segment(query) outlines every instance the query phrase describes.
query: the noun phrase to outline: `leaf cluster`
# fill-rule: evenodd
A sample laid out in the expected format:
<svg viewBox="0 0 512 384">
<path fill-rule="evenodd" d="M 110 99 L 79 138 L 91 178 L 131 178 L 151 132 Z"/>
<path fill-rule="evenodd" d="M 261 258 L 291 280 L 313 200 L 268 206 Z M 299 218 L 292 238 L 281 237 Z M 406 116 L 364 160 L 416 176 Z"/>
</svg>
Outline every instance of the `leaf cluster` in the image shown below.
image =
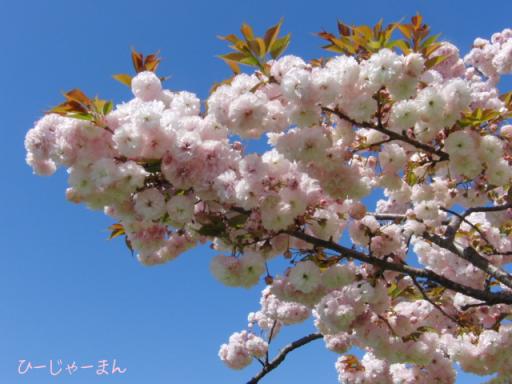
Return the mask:
<svg viewBox="0 0 512 384">
<path fill-rule="evenodd" d="M 433 56 L 433 54 L 442 44 L 437 41 L 440 36 L 439 34 L 431 35 L 429 26 L 423 23 L 423 17 L 418 14 L 412 17 L 410 23 L 395 22 L 384 26 L 382 19 L 372 27 L 365 25 L 354 25 L 350 26 L 340 21 L 337 22 L 338 35 L 325 31 L 316 34 L 329 43 L 321 47 L 326 50 L 340 54 L 350 55 L 355 57 L 360 60 L 367 59 L 380 50 L 386 48 L 393 50 L 397 50 L 406 55 L 413 52 L 421 53 L 427 60 L 426 67 L 431 68 L 447 58 L 441 55 Z M 400 36 L 396 39 L 395 32 L 399 32 Z"/>
<path fill-rule="evenodd" d="M 102 126 L 103 117 L 109 113 L 113 109 L 113 105 L 112 101 L 103 100 L 96 97 L 92 100 L 87 96 L 80 89 L 76 88 L 64 93 L 65 101 L 46 112 L 48 113 L 55 113 L 64 116 L 89 121 Z"/>
<path fill-rule="evenodd" d="M 159 56 L 159 52 L 147 55 L 146 57 L 141 53 L 132 48 L 131 56 L 134 69 L 136 73 L 147 71 L 156 72 L 156 71 L 162 59 Z M 131 87 L 132 76 L 128 74 L 114 74 L 113 78 L 126 86 Z"/>
<path fill-rule="evenodd" d="M 269 72 L 269 67 L 267 63 L 270 59 L 276 59 L 284 52 L 290 43 L 291 35 L 290 33 L 284 36 L 279 36 L 283 20 L 281 19 L 277 24 L 267 29 L 263 36 L 256 36 L 251 26 L 246 23 L 242 24 L 240 31 L 242 36 L 240 37 L 234 34 L 230 34 L 225 36 L 217 36 L 222 40 L 229 41 L 232 52 L 218 56 L 232 69 L 235 74 L 240 73 L 240 64 L 258 68 L 267 76 Z"/>
</svg>

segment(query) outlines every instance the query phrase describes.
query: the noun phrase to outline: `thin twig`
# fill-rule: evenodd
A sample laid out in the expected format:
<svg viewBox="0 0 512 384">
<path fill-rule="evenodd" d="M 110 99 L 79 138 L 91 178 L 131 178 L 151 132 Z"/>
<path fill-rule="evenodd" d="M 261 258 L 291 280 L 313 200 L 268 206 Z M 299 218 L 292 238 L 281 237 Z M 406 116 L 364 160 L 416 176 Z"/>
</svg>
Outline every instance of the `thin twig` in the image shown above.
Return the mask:
<svg viewBox="0 0 512 384">
<path fill-rule="evenodd" d="M 313 333 L 294 341 L 283 348 L 279 353 L 274 359 L 264 366 L 262 370 L 247 382 L 247 384 L 257 384 L 263 377 L 276 368 L 284 361 L 288 353 L 313 341 L 319 339 L 323 337 L 323 335 L 319 333 Z"/>
<path fill-rule="evenodd" d="M 322 107 L 322 111 L 332 113 L 340 118 L 347 121 L 356 126 L 372 129 L 376 130 L 386 135 L 393 140 L 397 140 L 405 142 L 411 145 L 428 153 L 437 155 L 441 161 L 448 160 L 450 156 L 445 152 L 435 148 L 431 146 L 420 142 L 408 136 L 399 134 L 384 127 L 380 121 L 378 125 L 367 122 L 358 122 L 352 119 L 337 109 L 331 109 L 326 107 Z"/>
<path fill-rule="evenodd" d="M 277 324 L 277 320 L 274 320 L 273 324 L 269 333 L 268 341 L 268 345 L 270 345 L 272 341 L 274 335 L 274 331 Z M 265 357 L 265 362 L 264 366 L 268 364 L 269 362 L 269 354 L 268 349 L 267 349 Z"/>
<path fill-rule="evenodd" d="M 397 336 L 396 332 L 395 331 L 387 319 L 382 316 L 383 315 L 377 314 L 377 316 L 381 321 L 385 323 L 385 324 L 388 328 L 393 336 Z"/>
<path fill-rule="evenodd" d="M 434 306 L 434 307 L 446 317 L 456 324 L 460 324 L 459 323 L 456 318 L 453 317 L 443 310 L 440 305 L 438 305 L 435 301 L 430 298 L 416 278 L 412 278 L 412 280 L 414 284 L 420 292 L 424 299 Z"/>
</svg>

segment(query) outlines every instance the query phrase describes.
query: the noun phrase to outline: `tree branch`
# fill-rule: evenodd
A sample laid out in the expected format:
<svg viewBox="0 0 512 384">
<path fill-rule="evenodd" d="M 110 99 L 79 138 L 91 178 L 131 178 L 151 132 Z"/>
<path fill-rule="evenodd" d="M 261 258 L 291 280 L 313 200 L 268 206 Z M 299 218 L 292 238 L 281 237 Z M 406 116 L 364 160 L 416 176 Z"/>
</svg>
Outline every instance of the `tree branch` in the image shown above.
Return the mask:
<svg viewBox="0 0 512 384">
<path fill-rule="evenodd" d="M 464 221 L 471 225 L 473 225 L 466 221 L 466 217 L 472 214 L 478 212 L 497 212 L 512 208 L 512 203 L 507 203 L 507 204 L 495 206 L 483 207 L 474 207 L 467 209 L 464 213 L 460 214 L 445 208 L 440 209 L 444 211 L 452 214 L 453 217 L 450 223 L 446 229 L 445 235 L 446 235 L 448 239 L 453 240 L 460 226 Z"/>
<path fill-rule="evenodd" d="M 368 215 L 373 216 L 376 220 L 380 220 L 385 221 L 385 220 L 398 221 L 402 221 L 407 219 L 407 216 L 404 214 L 387 213 L 367 212 L 366 215 Z"/>
<path fill-rule="evenodd" d="M 476 207 L 470 208 L 461 214 L 446 208 L 440 207 L 442 211 L 452 214 L 452 218 L 449 222 L 445 231 L 445 238 L 432 234 L 425 233 L 422 237 L 443 248 L 450 251 L 473 265 L 512 289 L 512 276 L 502 268 L 493 264 L 472 247 L 470 246 L 460 250 L 454 243 L 454 238 L 462 223 L 465 222 L 477 231 L 481 237 L 487 244 L 491 245 L 492 249 L 495 254 L 504 254 L 497 251 L 478 227 L 465 218 L 474 212 L 497 212 L 512 208 L 512 204 L 508 203 L 500 206 L 482 207 Z M 366 213 L 372 215 L 378 220 L 402 220 L 406 218 L 405 215 L 393 214 Z"/>
<path fill-rule="evenodd" d="M 424 299 L 430 303 L 432 305 L 442 314 L 450 320 L 456 324 L 459 324 L 458 320 L 444 311 L 440 305 L 435 302 L 435 300 L 430 298 L 416 278 L 413 277 L 412 280 L 414 284 L 420 292 Z"/>
<path fill-rule="evenodd" d="M 437 274 L 431 270 L 412 267 L 406 264 L 401 264 L 389 262 L 381 259 L 369 256 L 361 252 L 340 245 L 334 242 L 321 239 L 314 237 L 297 230 L 293 231 L 285 231 L 285 233 L 319 247 L 330 249 L 339 253 L 346 257 L 358 260 L 368 264 L 374 265 L 384 270 L 389 270 L 399 272 L 414 278 L 424 278 L 432 281 L 448 289 L 486 302 L 490 304 L 497 304 L 499 303 L 512 304 L 512 294 L 505 292 L 491 292 L 477 289 L 461 284 Z"/>
<path fill-rule="evenodd" d="M 368 122 L 358 122 L 345 115 L 344 113 L 336 109 L 331 109 L 326 107 L 322 107 L 322 110 L 325 112 L 333 113 L 341 119 L 345 120 L 357 126 L 365 128 L 373 129 L 382 133 L 386 135 L 393 140 L 397 140 L 405 142 L 411 145 L 428 153 L 437 155 L 441 161 L 449 159 L 449 155 L 445 152 L 411 138 L 411 137 L 397 133 L 386 128 L 380 122 L 376 125 Z"/>
<path fill-rule="evenodd" d="M 328 241 L 311 236 L 299 230 L 284 231 L 282 232 L 305 241 L 316 246 L 333 250 L 343 255 L 378 267 L 384 270 L 390 270 L 406 274 L 412 278 L 423 278 L 428 279 L 449 289 L 488 303 L 490 305 L 503 303 L 508 304 L 512 304 L 512 294 L 507 292 L 492 292 L 488 290 L 479 290 L 456 282 L 434 272 L 430 270 L 417 268 L 404 264 L 392 263 L 340 245 L 332 241 Z M 423 233 L 422 237 L 431 242 L 457 255 L 488 274 L 508 287 L 512 288 L 512 276 L 501 268 L 494 265 L 486 258 L 481 255 L 472 247 L 467 247 L 461 250 L 450 240 L 434 234 Z M 474 212 L 495 212 L 504 210 L 512 207 L 512 203 L 508 203 L 504 205 L 488 207 L 476 207 L 468 209 L 462 216 L 466 216 Z M 380 218 L 385 220 L 392 219 L 402 219 L 402 215 L 389 214 Z M 240 208 L 231 208 L 238 212 L 247 212 Z"/>
<path fill-rule="evenodd" d="M 319 333 L 313 333 L 294 341 L 283 348 L 275 358 L 271 361 L 263 366 L 262 370 L 255 376 L 246 383 L 249 384 L 257 384 L 263 377 L 276 368 L 284 361 L 288 353 L 294 350 L 315 340 L 319 339 L 323 337 L 323 335 Z"/>
<path fill-rule="evenodd" d="M 422 237 L 444 249 L 448 250 L 463 259 L 467 261 L 479 269 L 485 272 L 497 280 L 512 289 L 512 276 L 501 268 L 493 264 L 486 258 L 478 253 L 473 247 L 469 246 L 460 250 L 450 239 L 446 239 L 434 234 L 423 233 Z"/>
</svg>

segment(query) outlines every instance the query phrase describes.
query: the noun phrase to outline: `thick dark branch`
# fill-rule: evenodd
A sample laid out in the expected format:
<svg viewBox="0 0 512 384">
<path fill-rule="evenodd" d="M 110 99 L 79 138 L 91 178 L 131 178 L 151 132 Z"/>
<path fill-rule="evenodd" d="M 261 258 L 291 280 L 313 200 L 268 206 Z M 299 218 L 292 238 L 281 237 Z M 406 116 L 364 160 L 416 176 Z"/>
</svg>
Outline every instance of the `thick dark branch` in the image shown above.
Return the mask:
<svg viewBox="0 0 512 384">
<path fill-rule="evenodd" d="M 320 239 L 296 230 L 297 231 L 287 231 L 286 233 L 292 236 L 307 242 L 313 245 L 339 252 L 342 256 L 358 260 L 368 264 L 374 265 L 384 270 L 389 270 L 399 272 L 414 278 L 422 278 L 427 279 L 453 291 L 487 302 L 489 304 L 497 304 L 499 303 L 512 304 L 512 294 L 505 292 L 491 292 L 477 289 L 461 284 L 437 274 L 430 270 L 412 267 L 408 265 L 389 262 L 384 260 L 369 256 L 361 252 L 340 245 L 334 242 Z"/>
<path fill-rule="evenodd" d="M 488 290 L 480 290 L 461 284 L 437 274 L 431 270 L 425 269 L 415 268 L 405 264 L 392 263 L 381 259 L 376 258 L 349 248 L 344 247 L 334 242 L 320 239 L 296 230 L 283 232 L 317 246 L 338 252 L 344 256 L 353 258 L 363 262 L 377 266 L 384 270 L 390 270 L 403 273 L 413 278 L 425 278 L 437 283 L 446 288 L 463 294 L 485 302 L 489 305 L 504 303 L 507 304 L 512 304 L 512 294 L 505 292 L 491 292 Z M 481 255 L 473 247 L 467 247 L 461 250 L 449 239 L 435 235 L 424 233 L 423 238 L 457 255 L 488 274 L 508 287 L 512 288 L 512 276 L 501 268 L 494 265 L 487 259 Z M 462 216 L 466 216 L 474 212 L 492 212 L 501 211 L 512 207 L 512 203 L 508 203 L 504 205 L 489 207 L 476 207 L 468 209 Z M 402 219 L 402 215 L 389 214 L 391 216 L 385 216 L 381 219 Z M 232 209 L 245 212 L 241 208 Z"/>
<path fill-rule="evenodd" d="M 471 208 L 460 214 L 451 210 L 441 207 L 440 209 L 453 215 L 445 231 L 445 238 L 435 235 L 425 233 L 423 237 L 444 249 L 448 250 L 467 261 L 473 265 L 512 289 L 512 276 L 500 267 L 489 262 L 489 260 L 480 254 L 472 247 L 467 247 L 463 249 L 459 249 L 454 243 L 455 236 L 460 227 L 461 223 L 465 222 L 477 231 L 483 240 L 491 246 L 495 254 L 509 254 L 498 252 L 494 248 L 485 235 L 478 227 L 465 218 L 475 212 L 496 212 L 505 210 L 512 207 L 511 203 L 503 205 L 490 207 L 477 207 Z M 406 215 L 392 214 L 366 213 L 372 215 L 378 220 L 404 220 Z"/>
<path fill-rule="evenodd" d="M 462 222 L 466 223 L 479 233 L 479 235 L 483 238 L 486 243 L 490 244 L 485 235 L 476 225 L 472 223 L 468 220 L 461 214 L 449 209 L 440 206 L 440 210 L 453 215 L 451 220 L 445 231 L 445 235 L 448 240 L 453 240 Z"/>
<path fill-rule="evenodd" d="M 465 220 L 467 216 L 477 212 L 496 212 L 503 211 L 507 209 L 512 208 L 512 203 L 507 203 L 507 204 L 495 206 L 483 207 L 475 207 L 467 209 L 464 213 L 460 214 L 452 211 L 445 208 L 440 209 L 444 211 L 452 214 L 453 216 L 451 221 L 446 230 L 445 235 L 449 240 L 453 240 L 462 223 L 462 222 L 466 222 L 471 225 L 472 224 Z"/>
<path fill-rule="evenodd" d="M 397 140 L 405 142 L 411 145 L 428 153 L 437 155 L 439 158 L 439 160 L 449 160 L 449 155 L 445 152 L 435 148 L 431 146 L 420 142 L 408 136 L 397 133 L 386 128 L 380 123 L 378 124 L 374 124 L 367 122 L 358 122 L 345 115 L 344 113 L 338 110 L 334 110 L 326 107 L 322 107 L 322 111 L 332 113 L 340 118 L 349 122 L 356 126 L 372 129 L 376 130 L 386 135 L 393 140 Z"/>
<path fill-rule="evenodd" d="M 465 311 L 472 308 L 478 307 L 487 306 L 487 303 L 471 303 L 473 304 L 468 304 L 464 305 L 461 307 L 462 311 Z"/>
<path fill-rule="evenodd" d="M 461 221 L 467 224 L 477 232 L 480 236 L 491 248 L 493 254 L 498 255 L 512 255 L 512 252 L 501 252 L 497 250 L 494 246 L 488 239 L 484 232 L 476 225 L 471 222 L 464 216 L 454 211 L 441 207 L 440 209 L 448 213 L 450 213 L 454 216 L 447 227 L 445 235 L 448 240 L 454 240 L 457 231 Z"/>
<path fill-rule="evenodd" d="M 315 340 L 319 339 L 323 337 L 323 335 L 319 333 L 312 333 L 293 342 L 284 347 L 274 359 L 267 364 L 265 364 L 261 371 L 255 376 L 246 383 L 249 384 L 255 384 L 259 382 L 263 377 L 276 368 L 284 361 L 288 353 L 298 348 Z"/>
<path fill-rule="evenodd" d="M 460 257 L 486 273 L 505 285 L 510 288 L 512 288 L 512 276 L 500 267 L 493 264 L 486 258 L 478 253 L 474 248 L 470 246 L 460 249 L 450 239 L 446 239 L 434 234 L 425 233 L 421 236 L 442 248 L 446 249 Z"/>
<path fill-rule="evenodd" d="M 482 212 L 497 212 L 512 208 L 512 203 L 509 203 L 505 204 L 496 206 L 478 207 L 468 208 L 470 209 L 466 210 L 463 216 L 465 217 L 471 214 L 471 213 Z"/>
</svg>

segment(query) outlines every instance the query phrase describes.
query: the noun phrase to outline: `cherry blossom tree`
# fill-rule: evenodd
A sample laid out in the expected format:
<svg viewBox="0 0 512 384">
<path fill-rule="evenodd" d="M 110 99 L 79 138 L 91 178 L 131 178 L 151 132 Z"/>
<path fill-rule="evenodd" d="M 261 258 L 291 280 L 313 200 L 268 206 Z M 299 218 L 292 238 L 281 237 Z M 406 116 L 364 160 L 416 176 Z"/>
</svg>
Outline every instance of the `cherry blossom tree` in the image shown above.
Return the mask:
<svg viewBox="0 0 512 384">
<path fill-rule="evenodd" d="M 159 57 L 131 52 L 136 75 L 119 74 L 113 77 L 130 86 L 135 98 L 117 105 L 97 98 L 92 99 L 76 88 L 66 93 L 64 102 L 44 115 L 26 135 L 27 162 L 38 175 L 52 175 L 59 166 L 67 168 L 69 185 L 66 199 L 103 212 L 115 220 L 111 237 L 122 236 L 144 266 L 167 263 L 197 244 L 209 243 L 218 254 L 210 261 L 211 274 L 226 286 L 251 287 L 264 280 L 259 309 L 249 314 L 247 328 L 230 336 L 228 342 L 220 347 L 219 358 L 230 368 L 241 369 L 254 362 L 261 364 L 261 371 L 248 382 L 255 383 L 281 364 L 289 352 L 319 338 L 328 349 L 341 354 L 335 365 L 341 383 L 454 383 L 456 375 L 454 364 L 476 375 L 496 374 L 493 383 L 512 381 L 512 216 L 512 124 L 512 93 L 499 94 L 500 76 L 512 72 L 512 29 L 496 33 L 489 40 L 477 38 L 470 52 L 462 57 L 457 47 L 432 34 L 419 14 L 406 23 L 351 26 L 338 22 L 338 33 L 319 32 L 332 56 L 307 62 L 298 56 L 283 55 L 291 35 L 281 35 L 281 22 L 259 37 L 244 23 L 240 35 L 223 36 L 233 50 L 221 57 L 233 71 L 232 77 L 214 86 L 204 103 L 191 92 L 166 90 L 157 72 Z M 273 358 L 267 350 L 284 326 L 312 320 L 318 331 L 288 344 Z M 265 153 L 247 153 L 239 139 L 269 140 Z M 276 271 L 272 260 L 281 257 L 287 260 L 287 270 Z M 367 352 L 362 359 L 348 353 L 355 346 Z"/>
</svg>

